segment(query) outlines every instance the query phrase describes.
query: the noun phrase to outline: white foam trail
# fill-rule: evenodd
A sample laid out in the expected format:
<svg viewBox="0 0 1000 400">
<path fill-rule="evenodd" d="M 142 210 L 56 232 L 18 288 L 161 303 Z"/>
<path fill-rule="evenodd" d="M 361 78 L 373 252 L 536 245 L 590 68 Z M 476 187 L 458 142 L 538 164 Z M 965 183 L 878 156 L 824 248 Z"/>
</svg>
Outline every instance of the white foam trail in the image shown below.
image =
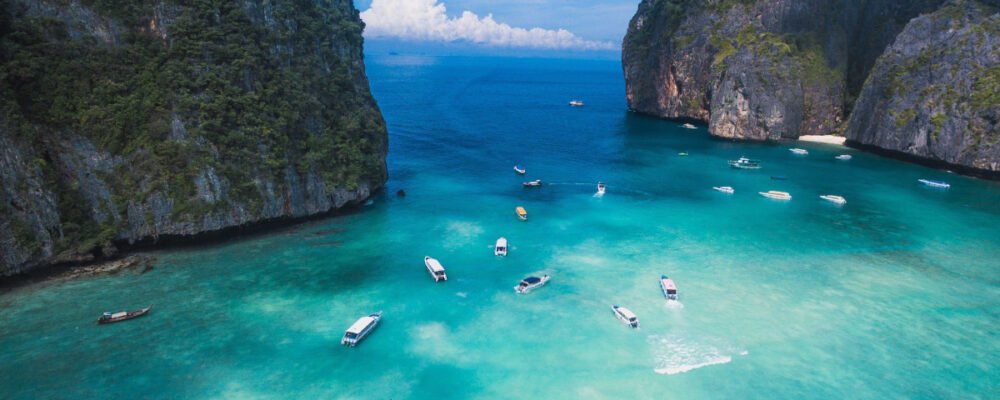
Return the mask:
<svg viewBox="0 0 1000 400">
<path fill-rule="evenodd" d="M 669 375 L 687 372 L 699 368 L 707 366 L 728 363 L 732 361 L 731 357 L 727 356 L 711 360 L 700 363 L 688 365 L 684 365 L 675 367 L 660 368 L 654 369 L 655 372 Z"/>
<path fill-rule="evenodd" d="M 682 373 L 709 366 L 729 363 L 733 360 L 731 355 L 735 349 L 723 350 L 711 345 L 693 342 L 679 335 L 671 335 L 663 336 L 651 335 L 649 339 L 653 348 L 653 356 L 657 365 L 654 369 L 655 373 L 670 375 Z"/>
<path fill-rule="evenodd" d="M 456 292 L 457 297 L 466 298 L 468 297 L 468 293 L 466 292 Z"/>
<path fill-rule="evenodd" d="M 665 302 L 665 307 L 669 309 L 679 309 L 684 308 L 684 304 L 678 300 L 669 300 Z"/>
</svg>

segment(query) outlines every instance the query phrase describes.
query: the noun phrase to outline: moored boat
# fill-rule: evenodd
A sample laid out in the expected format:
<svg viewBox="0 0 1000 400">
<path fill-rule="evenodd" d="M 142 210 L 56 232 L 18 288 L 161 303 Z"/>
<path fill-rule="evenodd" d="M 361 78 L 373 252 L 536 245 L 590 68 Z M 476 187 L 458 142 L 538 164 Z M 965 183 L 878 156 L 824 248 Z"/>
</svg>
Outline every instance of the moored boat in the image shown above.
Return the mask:
<svg viewBox="0 0 1000 400">
<path fill-rule="evenodd" d="M 759 192 L 759 194 L 765 197 L 778 200 L 791 200 L 792 196 L 789 193 L 780 191 L 771 190 L 767 192 Z"/>
<path fill-rule="evenodd" d="M 354 347 L 378 326 L 382 317 L 382 311 L 380 311 L 360 318 L 347 329 L 341 341 L 341 344 L 350 347 Z"/>
<path fill-rule="evenodd" d="M 617 318 L 627 325 L 632 328 L 639 328 L 639 321 L 636 315 L 631 311 L 623 307 L 616 305 L 612 305 L 612 309 Z"/>
<path fill-rule="evenodd" d="M 950 184 L 946 182 L 942 181 L 923 179 L 919 179 L 918 181 L 928 186 L 938 188 L 950 188 Z"/>
<path fill-rule="evenodd" d="M 664 296 L 669 300 L 677 300 L 678 296 L 677 289 L 675 284 L 672 279 L 671 279 L 665 275 L 661 275 L 660 282 L 661 290 Z"/>
<path fill-rule="evenodd" d="M 538 187 L 542 185 L 542 181 L 540 180 L 535 180 L 531 181 L 521 183 L 525 187 Z"/>
<path fill-rule="evenodd" d="M 846 161 L 847 160 L 851 160 L 852 158 L 852 156 L 847 154 L 842 154 L 835 157 L 838 160 Z"/>
<path fill-rule="evenodd" d="M 544 275 L 541 277 L 530 276 L 521 280 L 519 284 L 514 287 L 515 292 L 521 294 L 527 293 L 533 290 L 546 284 L 550 278 L 549 275 Z"/>
<path fill-rule="evenodd" d="M 496 241 L 495 248 L 495 256 L 506 256 L 508 249 L 508 243 L 506 237 L 501 237 Z"/>
<path fill-rule="evenodd" d="M 513 168 L 516 173 L 523 175 L 527 172 L 526 171 L 525 167 L 519 164 L 518 164 L 513 167 Z"/>
<path fill-rule="evenodd" d="M 687 152 L 681 152 L 677 154 L 680 156 L 687 156 L 690 154 Z"/>
<path fill-rule="evenodd" d="M 446 281 L 448 279 L 444 268 L 437 259 L 425 255 L 425 265 L 435 282 Z"/>
<path fill-rule="evenodd" d="M 838 195 L 821 195 L 820 198 L 840 205 L 846 204 L 847 200 L 843 197 Z"/>
<path fill-rule="evenodd" d="M 151 306 L 139 310 L 131 311 L 122 311 L 113 313 L 111 312 L 104 312 L 98 320 L 98 324 L 108 324 L 127 320 L 140 317 L 146 315 L 151 310 Z"/>
<path fill-rule="evenodd" d="M 733 194 L 735 192 L 734 188 L 733 188 L 729 186 L 720 186 L 716 187 L 713 187 L 714 190 L 725 193 L 729 194 Z"/>
<path fill-rule="evenodd" d="M 518 218 L 522 221 L 527 221 L 528 219 L 528 215 L 526 211 L 523 206 L 520 206 L 516 207 L 515 212 Z"/>
<path fill-rule="evenodd" d="M 788 150 L 795 154 L 800 155 L 808 155 L 808 151 L 804 149 L 798 148 L 792 148 Z"/>
<path fill-rule="evenodd" d="M 604 183 L 603 182 L 599 182 L 597 186 L 597 190 L 596 195 L 601 196 L 605 194 L 605 192 L 606 188 Z"/>
<path fill-rule="evenodd" d="M 689 123 L 686 123 L 682 125 L 683 128 L 688 129 L 696 129 L 696 125 L 695 127 L 694 125 Z"/>
<path fill-rule="evenodd" d="M 583 101 L 577 100 L 571 100 L 570 102 L 569 100 L 569 105 L 575 107 L 581 107 L 585 105 Z"/>
<path fill-rule="evenodd" d="M 760 161 L 751 159 L 745 157 L 741 157 L 736 160 L 731 160 L 727 162 L 731 167 L 741 169 L 761 169 Z"/>
</svg>

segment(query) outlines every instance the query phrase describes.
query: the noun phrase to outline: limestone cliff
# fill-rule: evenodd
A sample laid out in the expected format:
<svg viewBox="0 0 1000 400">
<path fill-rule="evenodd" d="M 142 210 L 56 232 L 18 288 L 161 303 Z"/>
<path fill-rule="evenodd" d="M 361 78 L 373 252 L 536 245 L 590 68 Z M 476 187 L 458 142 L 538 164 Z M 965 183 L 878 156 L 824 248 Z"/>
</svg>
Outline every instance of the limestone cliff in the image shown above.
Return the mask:
<svg viewBox="0 0 1000 400">
<path fill-rule="evenodd" d="M 387 141 L 384 122 L 369 90 L 362 57 L 362 24 L 351 0 L 275 2 L 268 0 L 220 1 L 0 0 L 0 277 L 59 262 L 84 260 L 115 254 L 120 246 L 165 237 L 188 236 L 265 221 L 321 214 L 365 199 L 385 183 Z"/>
</svg>

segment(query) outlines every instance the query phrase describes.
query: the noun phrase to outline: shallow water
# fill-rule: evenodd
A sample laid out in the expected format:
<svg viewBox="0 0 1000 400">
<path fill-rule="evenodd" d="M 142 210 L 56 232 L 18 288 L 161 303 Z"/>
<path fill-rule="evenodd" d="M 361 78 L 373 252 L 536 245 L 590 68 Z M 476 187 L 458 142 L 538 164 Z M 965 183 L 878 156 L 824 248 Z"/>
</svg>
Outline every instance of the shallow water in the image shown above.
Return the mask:
<svg viewBox="0 0 1000 400">
<path fill-rule="evenodd" d="M 998 392 L 1000 341 L 1000 185 L 822 144 L 748 144 L 709 139 L 704 131 L 627 113 L 619 64 L 605 61 L 387 56 L 367 59 L 372 86 L 390 127 L 389 194 L 405 188 L 406 198 L 383 195 L 357 213 L 219 245 L 159 252 L 155 270 L 32 286 L 0 296 L 0 398 L 436 398 L 834 398 L 922 398 L 995 397 Z M 355 349 L 338 346 L 343 330 L 361 315 L 384 309 L 384 324 Z M 99 327 L 93 322 L 102 311 L 150 305 L 155 311 L 143 319 Z M 512 288 L 524 275 L 550 273 L 551 283 L 527 295 L 515 295 Z M 623 304 L 637 313 L 643 326 L 632 331 L 611 315 L 610 304 Z M 451 279 L 433 284 L 421 261 L 426 254 L 441 259 Z M 681 302 L 666 303 L 657 286 L 661 273 L 676 279 Z M 763 160 L 763 170 L 731 170 L 725 161 L 742 155 Z M 510 256 L 495 258 L 491 246 L 499 235 L 510 239 Z M 790 203 L 765 199 L 756 193 L 772 189 L 791 192 Z M 950 190 L 929 189 L 917 183 L 918 178 L 949 180 Z M 849 202 L 840 207 L 817 198 L 822 194 L 842 194 Z M 519 223 L 512 210 L 525 205 L 531 220 Z M 552 183 L 532 190 L 519 185 L 530 178 Z M 598 180 L 608 183 L 605 197 L 593 197 Z M 734 186 L 733 196 L 712 191 L 718 185 Z M 525 164 L 528 177 L 514 175 L 512 165 Z M 575 97 L 588 103 L 580 109 L 566 106 Z M 787 149 L 808 148 L 809 156 L 794 156 Z M 855 156 L 848 162 L 833 160 L 840 152 Z"/>
</svg>

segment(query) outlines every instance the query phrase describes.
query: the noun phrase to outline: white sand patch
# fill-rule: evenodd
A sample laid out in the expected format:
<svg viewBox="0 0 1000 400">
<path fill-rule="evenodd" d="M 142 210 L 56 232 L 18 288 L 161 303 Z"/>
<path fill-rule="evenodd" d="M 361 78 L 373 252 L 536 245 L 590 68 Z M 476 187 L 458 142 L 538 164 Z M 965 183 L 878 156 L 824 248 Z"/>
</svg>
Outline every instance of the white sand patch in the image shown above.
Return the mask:
<svg viewBox="0 0 1000 400">
<path fill-rule="evenodd" d="M 843 145 L 847 138 L 842 136 L 826 135 L 802 135 L 797 139 L 801 141 L 821 143 L 839 145 Z"/>
</svg>

